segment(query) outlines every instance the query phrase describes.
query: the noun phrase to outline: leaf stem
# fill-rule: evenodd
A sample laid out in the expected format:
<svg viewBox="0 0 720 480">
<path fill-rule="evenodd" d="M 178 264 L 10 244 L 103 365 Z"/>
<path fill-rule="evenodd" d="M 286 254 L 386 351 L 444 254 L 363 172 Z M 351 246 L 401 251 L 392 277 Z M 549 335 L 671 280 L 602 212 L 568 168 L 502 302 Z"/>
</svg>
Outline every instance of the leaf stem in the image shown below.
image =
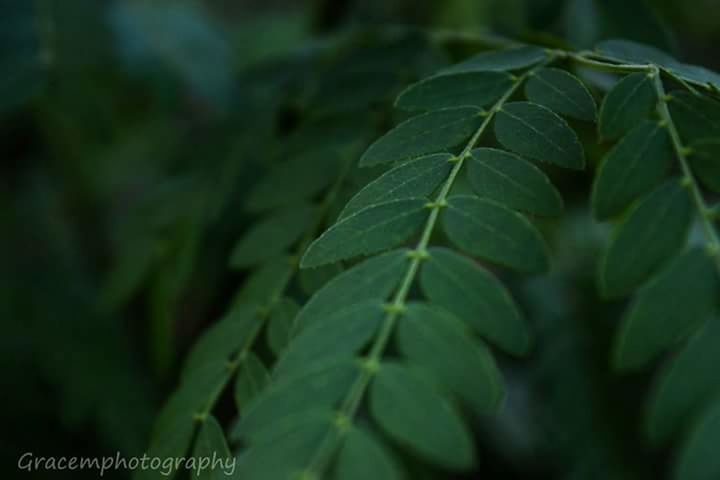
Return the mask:
<svg viewBox="0 0 720 480">
<path fill-rule="evenodd" d="M 387 314 L 363 364 L 363 370 L 347 396 L 338 414 L 338 424 L 345 426 L 350 424 L 358 409 L 373 376 L 379 369 L 382 355 L 390 339 L 396 323 L 406 307 L 405 303 L 422 261 L 427 258 L 427 249 L 441 210 L 447 203 L 447 197 L 466 160 L 496 114 L 528 77 L 558 58 L 554 51 L 550 51 L 544 61 L 520 75 L 491 109 L 483 113 L 485 118 L 463 149 L 454 159 L 454 165 L 431 205 L 431 210 L 419 240 L 410 256 L 410 262 L 402 281 L 387 309 Z M 325 437 L 308 468 L 302 473 L 301 478 L 313 479 L 318 478 L 317 474 L 323 472 L 331 459 L 337 445 L 338 436 L 330 434 Z"/>
<path fill-rule="evenodd" d="M 653 81 L 658 99 L 658 112 L 668 131 L 675 153 L 680 165 L 686 183 L 699 214 L 701 223 L 706 235 L 707 249 L 714 260 L 719 274 L 720 272 L 720 240 L 713 224 L 712 210 L 705 202 L 699 185 L 687 161 L 688 149 L 683 145 L 667 104 L 668 98 L 662 82 L 660 68 L 653 66 Z"/>
</svg>

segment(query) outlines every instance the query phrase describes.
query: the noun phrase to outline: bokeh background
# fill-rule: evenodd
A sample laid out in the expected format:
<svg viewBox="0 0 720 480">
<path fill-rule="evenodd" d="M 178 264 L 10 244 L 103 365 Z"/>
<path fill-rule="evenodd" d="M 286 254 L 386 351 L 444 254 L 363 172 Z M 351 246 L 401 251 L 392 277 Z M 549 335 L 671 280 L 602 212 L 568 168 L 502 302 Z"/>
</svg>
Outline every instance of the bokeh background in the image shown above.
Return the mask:
<svg viewBox="0 0 720 480">
<path fill-rule="evenodd" d="M 177 381 L 179 361 L 200 332 L 220 316 L 245 274 L 228 268 L 229 251 L 253 218 L 240 207 L 246 192 L 292 140 L 286 136 L 299 115 L 323 115 L 302 110 L 314 96 L 327 95 L 327 102 L 361 110 L 365 105 L 349 102 L 355 92 L 351 77 L 318 80 L 314 64 L 317 54 L 348 40 L 362 44 L 362 61 L 381 63 L 393 75 L 416 67 L 407 80 L 450 60 L 426 45 L 421 32 L 431 29 L 447 40 L 463 32 L 488 32 L 539 44 L 586 48 L 603 38 L 622 37 L 660 46 L 686 61 L 720 70 L 720 10 L 716 0 L 324 0 L 114 0 L 0 0 L 0 366 L 0 462 L 5 478 L 95 478 L 97 472 L 18 473 L 16 467 L 19 454 L 30 450 L 39 456 L 139 454 L 144 450 L 153 417 Z M 525 296 L 547 298 L 533 315 L 540 330 L 541 349 L 515 389 L 511 414 L 498 420 L 496 437 L 506 439 L 492 448 L 499 460 L 488 465 L 488 478 L 552 478 L 553 465 L 585 455 L 604 467 L 577 472 L 577 478 L 617 478 L 606 470 L 616 455 L 635 457 L 616 461 L 638 478 L 651 477 L 663 452 L 646 452 L 626 422 L 638 413 L 623 404 L 623 397 L 642 394 L 647 378 L 613 379 L 606 371 L 607 344 L 620 304 L 596 308 L 592 272 L 593 256 L 604 235 L 579 213 L 552 228 L 568 243 L 561 246 L 561 275 L 526 286 Z M 326 130 L 318 120 L 318 135 L 340 134 Z M 127 478 L 128 472 L 111 472 L 107 478 Z"/>
</svg>

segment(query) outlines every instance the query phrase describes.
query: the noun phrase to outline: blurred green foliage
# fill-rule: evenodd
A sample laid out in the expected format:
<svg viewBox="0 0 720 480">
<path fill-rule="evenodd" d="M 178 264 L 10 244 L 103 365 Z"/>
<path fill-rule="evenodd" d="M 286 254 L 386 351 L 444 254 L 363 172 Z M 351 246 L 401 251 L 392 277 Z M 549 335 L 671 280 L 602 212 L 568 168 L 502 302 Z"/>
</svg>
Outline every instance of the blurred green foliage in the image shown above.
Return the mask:
<svg viewBox="0 0 720 480">
<path fill-rule="evenodd" d="M 538 43 L 586 48 L 603 38 L 626 37 L 668 49 L 693 62 L 717 68 L 720 60 L 708 46 L 720 41 L 720 13 L 713 0 L 670 1 L 566 0 L 447 0 L 442 2 L 399 0 L 244 1 L 0 0 L 0 317 L 5 328 L 0 343 L 3 401 L 1 456 L 9 477 L 21 452 L 54 455 L 134 454 L 144 450 L 152 421 L 162 400 L 174 386 L 184 353 L 202 331 L 225 311 L 244 275 L 227 267 L 234 243 L 257 216 L 240 208 L 262 176 L 315 140 L 349 136 L 369 140 L 392 121 L 383 111 L 368 114 L 366 105 L 388 98 L 389 93 L 467 52 L 451 38 L 464 32 L 494 32 Z M 643 385 L 610 377 L 604 364 L 619 304 L 598 306 L 593 280 L 594 256 L 606 234 L 577 214 L 546 228 L 564 241 L 561 273 L 525 287 L 543 348 L 528 365 L 513 365 L 509 410 L 489 426 L 497 443 L 482 445 L 500 459 L 488 465 L 488 478 L 553 478 L 560 465 L 573 478 L 648 478 L 663 469 L 662 453 L 643 451 L 633 426 Z M 400 26 L 408 25 L 442 32 L 442 48 L 430 48 L 426 38 Z M 566 188 L 579 190 L 584 178 L 565 179 Z M 347 125 L 337 111 L 365 119 Z M 589 146 L 588 157 L 599 157 Z"/>
</svg>

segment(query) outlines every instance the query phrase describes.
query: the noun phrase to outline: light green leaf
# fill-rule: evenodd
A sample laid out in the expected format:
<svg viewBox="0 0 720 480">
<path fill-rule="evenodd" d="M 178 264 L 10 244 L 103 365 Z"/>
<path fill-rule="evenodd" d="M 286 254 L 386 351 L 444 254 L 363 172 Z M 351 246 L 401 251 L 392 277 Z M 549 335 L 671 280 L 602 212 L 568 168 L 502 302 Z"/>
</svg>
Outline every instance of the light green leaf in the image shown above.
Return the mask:
<svg viewBox="0 0 720 480">
<path fill-rule="evenodd" d="M 403 475 L 392 455 L 379 439 L 368 430 L 360 427 L 354 427 L 346 435 L 338 455 L 335 473 L 334 477 L 338 480 L 402 480 Z"/>
<path fill-rule="evenodd" d="M 670 258 L 674 257 L 685 244 L 693 212 L 690 194 L 681 184 L 679 179 L 674 178 L 659 187 L 643 199 L 617 227 L 602 261 L 598 283 L 601 291 L 607 297 L 620 296 L 629 293 L 643 282 Z"/>
<path fill-rule="evenodd" d="M 528 100 L 546 107 L 560 114 L 585 121 L 594 122 L 597 114 L 595 101 L 585 86 L 578 78 L 564 70 L 553 68 L 545 68 L 533 74 L 525 85 L 525 93 Z"/>
<path fill-rule="evenodd" d="M 443 151 L 459 145 L 473 134 L 482 122 L 481 109 L 474 107 L 458 107 L 432 111 L 409 119 L 399 125 L 372 144 L 360 159 L 360 166 L 370 166 L 383 163 L 404 161 L 424 155 Z"/>
<path fill-rule="evenodd" d="M 594 216 L 599 220 L 604 220 L 620 213 L 633 201 L 656 187 L 666 175 L 672 163 L 673 153 L 667 130 L 656 123 L 646 121 L 635 128 L 608 152 L 601 164 L 594 180 L 591 197 L 591 203 Z"/>
<path fill-rule="evenodd" d="M 450 75 L 439 75 L 428 78 L 410 86 L 399 95 L 395 103 L 396 107 L 409 111 L 422 110 L 434 110 L 451 107 L 472 106 L 484 107 L 496 102 L 514 83 L 511 75 L 503 72 L 489 71 L 469 72 Z"/>
<path fill-rule="evenodd" d="M 301 366 L 303 370 L 271 382 L 263 391 L 247 408 L 238 426 L 236 434 L 252 443 L 267 433 L 262 433 L 299 416 L 320 408 L 330 409 L 345 397 L 359 374 L 359 362 L 353 358 L 345 357 L 326 359 Z"/>
<path fill-rule="evenodd" d="M 717 448 L 720 443 L 720 401 L 717 400 L 710 405 L 694 425 L 686 441 L 680 451 L 673 477 L 676 480 L 708 480 L 720 478 L 720 457 L 717 453 Z"/>
<path fill-rule="evenodd" d="M 287 298 L 282 298 L 272 309 L 266 333 L 268 345 L 273 353 L 277 356 L 284 350 L 290 338 L 294 320 L 300 310 L 300 306 L 293 299 Z"/>
<path fill-rule="evenodd" d="M 377 331 L 385 316 L 385 311 L 381 302 L 376 299 L 348 306 L 340 310 L 315 321 L 312 326 L 306 328 L 297 336 L 292 339 L 286 350 L 279 359 L 273 371 L 273 377 L 278 378 L 293 373 L 312 361 L 321 361 L 329 357 L 350 356 L 365 346 Z"/>
<path fill-rule="evenodd" d="M 292 206 L 300 202 L 311 199 L 332 183 L 343 165 L 343 155 L 341 149 L 328 147 L 293 157 L 278 165 L 248 193 L 246 206 L 250 211 L 257 212 L 287 206 Z"/>
<path fill-rule="evenodd" d="M 411 364 L 420 366 L 431 373 L 472 408 L 477 415 L 489 414 L 497 409 L 503 396 L 502 380 L 492 356 L 486 346 L 479 340 L 471 337 L 464 324 L 446 310 L 420 303 L 413 303 L 408 306 L 399 324 L 396 336 L 398 348 Z"/>
<path fill-rule="evenodd" d="M 720 376 L 716 367 L 720 364 L 720 319 L 715 317 L 710 319 L 662 372 L 646 411 L 646 430 L 650 439 L 657 444 L 666 441 L 672 435 L 681 431 L 706 400 L 720 391 Z"/>
<path fill-rule="evenodd" d="M 716 193 L 720 193 L 720 137 L 715 139 L 702 140 L 692 144 L 692 153 L 690 157 L 691 166 L 694 173 L 700 180 L 705 187 Z"/>
<path fill-rule="evenodd" d="M 370 206 L 341 220 L 325 232 L 309 246 L 300 263 L 303 268 L 317 266 L 362 255 L 367 255 L 398 246 L 419 230 L 428 216 L 427 199 L 421 198 L 411 198 L 400 200 L 394 200 Z"/>
<path fill-rule="evenodd" d="M 531 66 L 540 62 L 546 58 L 545 50 L 539 47 L 527 46 L 519 47 L 480 53 L 460 63 L 444 69 L 441 73 L 444 74 L 481 71 L 499 71 L 518 70 Z"/>
<path fill-rule="evenodd" d="M 472 261 L 445 248 L 434 248 L 429 251 L 430 255 L 422 267 L 420 281 L 423 292 L 430 301 L 443 307 L 470 325 L 481 335 L 508 352 L 515 354 L 525 353 L 530 347 L 530 335 L 521 314 L 507 291 L 491 273 Z"/>
<path fill-rule="evenodd" d="M 618 138 L 633 128 L 650 114 L 657 104 L 657 98 L 651 78 L 645 73 L 633 73 L 622 78 L 608 93 L 602 103 L 599 116 L 599 133 L 602 138 L 610 140 Z"/>
<path fill-rule="evenodd" d="M 497 115 L 494 126 L 496 138 L 505 147 L 521 155 L 534 159 L 573 169 L 583 169 L 585 164 L 584 153 L 576 133 L 570 128 L 566 121 L 547 108 L 543 106 L 528 102 L 512 102 L 504 105 Z"/>
<path fill-rule="evenodd" d="M 449 198 L 447 207 L 442 211 L 442 217 L 444 229 L 451 242 L 468 253 L 521 272 L 536 273 L 546 271 L 549 265 L 547 248 L 542 237 L 535 227 L 522 215 L 492 201 L 468 195 L 458 195 Z"/>
<path fill-rule="evenodd" d="M 316 208 L 307 204 L 301 204 L 275 214 L 255 225 L 245 234 L 235 246 L 230 256 L 230 265 L 235 268 L 246 268 L 263 262 L 281 254 L 299 240 L 304 232 L 313 225 L 317 212 Z"/>
<path fill-rule="evenodd" d="M 208 415 L 203 421 L 197 437 L 193 453 L 193 456 L 196 460 L 196 467 L 190 476 L 195 479 L 219 479 L 224 477 L 225 473 L 218 462 L 221 461 L 224 467 L 225 461 L 231 458 L 231 453 L 227 444 L 223 430 L 219 423 L 212 415 Z M 211 462 L 206 468 L 201 469 L 200 465 L 207 461 Z"/>
<path fill-rule="evenodd" d="M 399 364 L 393 363 L 383 363 L 373 380 L 370 391 L 370 413 L 382 429 L 394 440 L 428 461 L 449 470 L 460 471 L 471 469 L 475 462 L 475 452 L 472 437 L 452 404 L 434 388 L 432 384 L 417 373 Z"/>
<path fill-rule="evenodd" d="M 686 337 L 696 329 L 699 323 L 707 318 L 716 306 L 719 284 L 712 259 L 699 247 L 686 252 L 675 259 L 639 291 L 633 303 L 624 316 L 616 341 L 614 355 L 614 362 L 617 367 L 623 369 L 632 369 L 641 367 L 666 349 Z"/>
<path fill-rule="evenodd" d="M 240 305 L 234 306 L 223 318 L 208 329 L 195 344 L 190 353 L 183 368 L 183 378 L 190 374 L 198 368 L 210 363 L 230 360 L 231 355 L 245 347 L 247 343 L 252 341 L 263 322 L 257 314 L 257 307 L 253 305 Z"/>
<path fill-rule="evenodd" d="M 369 259 L 354 266 L 331 280 L 305 304 L 295 320 L 295 328 L 298 333 L 325 316 L 349 305 L 372 299 L 382 299 L 388 296 L 399 282 L 407 267 L 409 261 L 407 249 L 399 249 Z"/>
<path fill-rule="evenodd" d="M 370 183 L 356 194 L 348 203 L 340 215 L 341 220 L 370 206 L 390 201 L 421 197 L 430 195 L 448 176 L 452 167 L 451 159 L 454 157 L 450 154 L 440 153 L 419 158 L 403 164 L 390 170 Z"/>
<path fill-rule="evenodd" d="M 473 150 L 471 158 L 467 162 L 467 172 L 469 181 L 474 190 L 480 197 L 496 201 L 510 208 L 542 216 L 555 216 L 560 214 L 563 208 L 563 202 L 561 196 L 546 175 L 535 166 L 514 154 L 493 148 L 480 148 Z"/>
<path fill-rule="evenodd" d="M 720 138 L 720 102 L 703 95 L 698 95 L 682 90 L 671 91 L 668 107 L 682 141 L 686 144 L 690 144 L 700 140 L 711 138 Z"/>
<path fill-rule="evenodd" d="M 269 381 L 269 374 L 266 368 L 260 359 L 254 353 L 249 352 L 245 357 L 240 359 L 240 363 L 235 381 L 234 390 L 234 395 L 235 403 L 239 411 L 243 413 L 246 406 L 256 397 L 261 393 Z"/>
</svg>

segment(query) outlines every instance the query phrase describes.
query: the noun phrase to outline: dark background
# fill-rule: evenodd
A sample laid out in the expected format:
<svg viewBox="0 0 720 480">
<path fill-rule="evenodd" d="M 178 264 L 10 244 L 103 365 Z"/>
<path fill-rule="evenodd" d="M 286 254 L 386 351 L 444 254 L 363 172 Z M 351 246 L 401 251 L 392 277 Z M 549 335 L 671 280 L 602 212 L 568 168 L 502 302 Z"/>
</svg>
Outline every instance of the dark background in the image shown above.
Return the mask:
<svg viewBox="0 0 720 480">
<path fill-rule="evenodd" d="M 656 45 L 687 61 L 719 70 L 720 15 L 717 0 L 658 0 L 645 3 L 629 0 L 450 0 L 200 1 L 0 0 L 0 320 L 1 407 L 0 456 L 4 476 L 15 476 L 17 457 L 28 450 L 39 456 L 139 454 L 145 448 L 152 418 L 175 383 L 179 362 L 198 334 L 221 314 L 244 275 L 227 269 L 228 253 L 251 219 L 237 206 L 272 154 L 279 133 L 293 120 L 286 107 L 288 85 L 303 75 L 302 57 L 342 32 L 408 25 L 457 32 L 493 32 L 525 41 L 586 49 L 602 38 L 623 37 Z M 539 415 L 504 424 L 498 438 L 508 438 L 507 459 L 518 478 L 553 478 L 527 471 L 552 472 L 552 465 L 576 456 L 577 437 L 612 435 L 615 453 L 599 449 L 597 463 L 605 466 L 616 452 L 630 452 L 635 458 L 621 461 L 642 477 L 662 468 L 662 453 L 645 453 L 629 427 L 582 416 L 587 403 L 599 402 L 622 411 L 622 397 L 642 394 L 645 378 L 618 381 L 605 378 L 602 336 L 611 333 L 614 323 L 602 323 L 584 332 L 568 320 L 547 331 L 546 351 L 536 354 L 532 376 L 547 403 L 530 407 L 521 404 L 518 411 L 561 412 L 565 419 Z M 604 316 L 589 307 L 594 294 L 591 267 L 594 232 L 572 216 L 556 230 L 576 242 L 565 245 L 562 261 L 569 277 L 529 286 L 526 295 L 551 295 L 547 311 L 533 312 L 542 330 L 542 317 Z M 632 410 L 605 417 L 619 423 L 635 414 Z M 614 398 L 592 390 L 611 381 Z M 37 478 L 70 478 L 67 472 L 46 472 Z M 580 286 L 580 295 L 568 301 L 568 285 Z M 94 478 L 97 472 L 71 472 L 74 478 Z M 582 339 L 597 335 L 602 339 L 588 347 Z M 598 479 L 611 473 L 593 470 Z M 576 478 L 596 478 L 581 471 Z M 571 371 L 565 363 L 581 365 Z"/>
</svg>

